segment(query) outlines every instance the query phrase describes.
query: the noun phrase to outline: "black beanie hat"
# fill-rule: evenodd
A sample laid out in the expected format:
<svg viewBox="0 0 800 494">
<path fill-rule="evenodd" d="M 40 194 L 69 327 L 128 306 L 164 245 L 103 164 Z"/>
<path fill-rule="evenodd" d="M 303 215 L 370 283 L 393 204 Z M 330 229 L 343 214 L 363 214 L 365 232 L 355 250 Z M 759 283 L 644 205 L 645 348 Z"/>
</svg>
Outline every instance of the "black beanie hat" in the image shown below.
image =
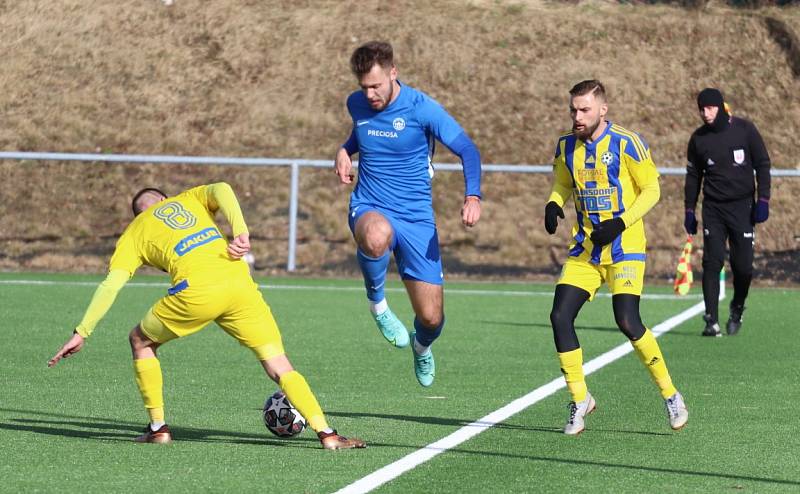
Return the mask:
<svg viewBox="0 0 800 494">
<path fill-rule="evenodd" d="M 716 106 L 721 108 L 719 109 L 724 109 L 724 99 L 722 93 L 718 89 L 712 88 L 705 88 L 698 94 L 697 101 L 698 106 L 701 111 L 703 107 L 710 106 Z"/>
<path fill-rule="evenodd" d="M 704 88 L 698 95 L 697 99 L 698 109 L 702 112 L 703 108 L 709 106 L 715 106 L 719 108 L 716 118 L 711 124 L 703 124 L 708 128 L 714 132 L 720 132 L 724 130 L 728 127 L 730 116 L 726 110 L 722 93 L 717 88 Z"/>
</svg>

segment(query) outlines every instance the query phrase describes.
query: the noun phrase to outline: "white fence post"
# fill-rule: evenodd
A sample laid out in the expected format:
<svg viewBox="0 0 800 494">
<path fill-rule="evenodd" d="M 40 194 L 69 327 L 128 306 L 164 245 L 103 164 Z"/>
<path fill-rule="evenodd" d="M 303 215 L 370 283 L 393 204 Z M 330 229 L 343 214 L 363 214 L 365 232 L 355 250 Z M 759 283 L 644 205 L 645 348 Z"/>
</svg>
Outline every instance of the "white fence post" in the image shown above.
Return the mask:
<svg viewBox="0 0 800 494">
<path fill-rule="evenodd" d="M 296 248 L 297 226 L 297 217 L 299 185 L 299 164 L 295 162 L 291 162 L 290 198 L 289 217 L 288 252 L 287 271 L 291 272 L 295 270 L 296 264 Z"/>
</svg>

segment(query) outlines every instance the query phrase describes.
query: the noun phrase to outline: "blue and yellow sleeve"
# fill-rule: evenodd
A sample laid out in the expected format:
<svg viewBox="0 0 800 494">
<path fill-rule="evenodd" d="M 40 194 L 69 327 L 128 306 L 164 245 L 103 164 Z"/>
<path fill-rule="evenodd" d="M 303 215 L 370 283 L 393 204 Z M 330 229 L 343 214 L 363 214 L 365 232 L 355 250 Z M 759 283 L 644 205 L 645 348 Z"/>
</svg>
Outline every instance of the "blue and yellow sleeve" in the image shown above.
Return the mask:
<svg viewBox="0 0 800 494">
<path fill-rule="evenodd" d="M 643 217 L 660 200 L 660 193 L 659 174 L 656 166 L 653 161 L 649 150 L 645 142 L 637 135 L 633 135 L 626 143 L 623 155 L 623 166 L 626 166 L 631 179 L 639 190 L 639 193 L 632 203 L 620 217 L 628 227 Z"/>
<path fill-rule="evenodd" d="M 561 207 L 568 201 L 572 193 L 572 189 L 573 181 L 572 176 L 566 165 L 563 149 L 565 140 L 560 139 L 557 145 L 553 163 L 553 169 L 554 179 L 551 193 L 547 202 L 554 202 Z"/>
</svg>

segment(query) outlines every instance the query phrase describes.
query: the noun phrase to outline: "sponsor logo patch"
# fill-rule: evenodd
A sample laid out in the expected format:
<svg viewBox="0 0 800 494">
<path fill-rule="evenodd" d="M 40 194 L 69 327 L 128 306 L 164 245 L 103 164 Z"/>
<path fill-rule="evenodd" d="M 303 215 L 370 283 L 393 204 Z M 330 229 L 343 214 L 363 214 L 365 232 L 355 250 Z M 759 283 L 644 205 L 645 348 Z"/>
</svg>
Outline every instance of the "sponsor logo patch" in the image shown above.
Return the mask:
<svg viewBox="0 0 800 494">
<path fill-rule="evenodd" d="M 598 213 L 604 211 L 614 211 L 618 210 L 617 197 L 617 190 L 615 186 L 608 188 L 580 189 L 575 191 L 575 197 L 582 211 L 589 213 Z"/>
<path fill-rule="evenodd" d="M 186 237 L 179 241 L 174 248 L 174 250 L 178 256 L 182 256 L 194 249 L 217 239 L 222 239 L 223 237 L 217 229 L 213 227 L 209 227 Z"/>
<path fill-rule="evenodd" d="M 576 170 L 576 172 L 581 182 L 600 181 L 606 178 L 607 174 L 605 169 L 591 168 L 583 168 Z"/>
<path fill-rule="evenodd" d="M 399 137 L 397 133 L 398 132 L 396 132 L 377 130 L 376 130 L 371 129 L 367 131 L 367 135 L 369 136 L 378 137 L 397 138 Z"/>
<path fill-rule="evenodd" d="M 628 279 L 624 285 L 625 286 L 632 286 L 630 280 L 634 280 L 637 279 L 637 269 L 632 266 L 623 266 L 621 272 L 617 272 L 613 275 L 615 280 L 620 279 Z"/>
<path fill-rule="evenodd" d="M 736 165 L 741 165 L 744 163 L 745 159 L 745 154 L 744 149 L 734 149 L 733 151 L 733 155 L 734 161 Z"/>
</svg>

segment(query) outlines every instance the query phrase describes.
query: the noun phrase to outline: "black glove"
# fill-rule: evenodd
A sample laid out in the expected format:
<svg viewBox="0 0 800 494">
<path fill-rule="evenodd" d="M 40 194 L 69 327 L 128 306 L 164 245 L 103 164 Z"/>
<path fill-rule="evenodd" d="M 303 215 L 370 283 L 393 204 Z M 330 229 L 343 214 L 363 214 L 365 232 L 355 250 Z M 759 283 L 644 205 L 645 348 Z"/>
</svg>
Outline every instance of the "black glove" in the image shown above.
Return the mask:
<svg viewBox="0 0 800 494">
<path fill-rule="evenodd" d="M 752 216 L 752 220 L 754 224 L 763 223 L 768 219 L 769 215 L 769 199 L 765 198 L 759 198 L 754 207 Z"/>
<path fill-rule="evenodd" d="M 599 224 L 594 226 L 590 238 L 593 244 L 602 246 L 611 242 L 616 238 L 624 231 L 626 227 L 623 220 L 619 217 L 603 221 Z"/>
<path fill-rule="evenodd" d="M 546 231 L 551 235 L 555 233 L 558 225 L 557 216 L 564 220 L 564 214 L 562 208 L 553 201 L 551 201 L 546 204 L 545 211 L 545 216 L 544 220 L 545 226 Z"/>
<path fill-rule="evenodd" d="M 697 229 L 698 223 L 695 214 L 694 210 L 690 209 L 686 209 L 685 214 L 684 226 L 687 233 L 693 235 L 697 233 Z"/>
</svg>

